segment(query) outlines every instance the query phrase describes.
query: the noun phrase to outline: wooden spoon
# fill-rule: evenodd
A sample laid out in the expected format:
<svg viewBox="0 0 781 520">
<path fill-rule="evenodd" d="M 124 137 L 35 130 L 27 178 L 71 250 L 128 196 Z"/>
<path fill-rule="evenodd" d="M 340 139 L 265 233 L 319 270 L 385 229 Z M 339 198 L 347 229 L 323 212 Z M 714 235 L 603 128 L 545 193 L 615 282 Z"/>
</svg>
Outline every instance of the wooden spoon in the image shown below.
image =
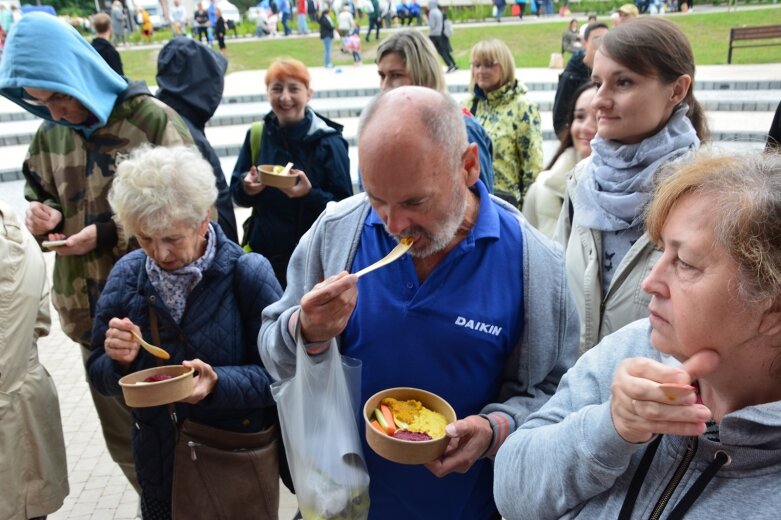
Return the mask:
<svg viewBox="0 0 781 520">
<path fill-rule="evenodd" d="M 139 335 L 132 330 L 131 333 L 141 346 L 151 354 L 156 357 L 166 360 L 170 359 L 169 353 L 163 349 L 147 342 Z"/>
<path fill-rule="evenodd" d="M 409 250 L 415 240 L 405 236 L 394 249 L 389 252 L 385 257 L 355 273 L 358 278 L 372 271 L 389 264 L 396 260 Z"/>
<path fill-rule="evenodd" d="M 686 384 L 668 383 L 660 383 L 659 387 L 664 393 L 667 400 L 671 402 L 675 402 L 694 394 L 695 390 L 694 386 Z"/>
<path fill-rule="evenodd" d="M 293 164 L 292 162 L 288 162 L 285 166 L 280 175 L 289 175 L 291 168 L 292 170 Z"/>
<path fill-rule="evenodd" d="M 284 176 L 289 175 L 289 173 L 292 168 L 293 164 L 292 162 L 288 162 L 278 173 L 275 171 L 273 171 L 280 167 L 276 166 L 273 168 L 271 173 L 275 175 Z"/>
</svg>

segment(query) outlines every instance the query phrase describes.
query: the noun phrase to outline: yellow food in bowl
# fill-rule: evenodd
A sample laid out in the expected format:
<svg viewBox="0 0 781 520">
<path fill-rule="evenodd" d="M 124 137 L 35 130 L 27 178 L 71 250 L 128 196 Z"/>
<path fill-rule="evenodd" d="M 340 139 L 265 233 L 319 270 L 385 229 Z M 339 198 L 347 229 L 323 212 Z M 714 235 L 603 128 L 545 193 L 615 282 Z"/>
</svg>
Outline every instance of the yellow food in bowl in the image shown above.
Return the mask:
<svg viewBox="0 0 781 520">
<path fill-rule="evenodd" d="M 440 413 L 431 410 L 423 406 L 421 402 L 413 399 L 402 401 L 390 397 L 384 398 L 381 402 L 389 407 L 397 423 L 401 423 L 405 425 L 402 429 L 406 429 L 412 432 L 426 433 L 434 440 L 444 437 L 447 424 L 446 418 Z"/>
<path fill-rule="evenodd" d="M 284 167 L 282 166 L 274 166 L 272 170 L 272 173 L 276 175 L 280 175 L 284 171 Z"/>
</svg>

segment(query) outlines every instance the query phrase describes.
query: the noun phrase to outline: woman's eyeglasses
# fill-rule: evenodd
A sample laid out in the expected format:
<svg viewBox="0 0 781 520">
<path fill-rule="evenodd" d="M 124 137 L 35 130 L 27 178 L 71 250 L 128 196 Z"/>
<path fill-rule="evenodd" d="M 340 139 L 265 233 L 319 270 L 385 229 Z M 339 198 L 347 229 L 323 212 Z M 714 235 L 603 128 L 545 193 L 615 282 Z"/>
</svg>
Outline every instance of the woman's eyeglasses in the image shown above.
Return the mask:
<svg viewBox="0 0 781 520">
<path fill-rule="evenodd" d="M 44 100 L 38 99 L 33 97 L 24 90 L 23 89 L 21 99 L 26 103 L 33 106 L 55 106 L 59 107 L 75 99 L 70 95 L 59 93 L 54 93 L 48 98 Z"/>
<path fill-rule="evenodd" d="M 495 62 L 487 62 L 471 63 L 471 68 L 475 70 L 484 69 L 489 69 L 494 67 L 498 65 L 498 62 L 494 61 Z"/>
</svg>

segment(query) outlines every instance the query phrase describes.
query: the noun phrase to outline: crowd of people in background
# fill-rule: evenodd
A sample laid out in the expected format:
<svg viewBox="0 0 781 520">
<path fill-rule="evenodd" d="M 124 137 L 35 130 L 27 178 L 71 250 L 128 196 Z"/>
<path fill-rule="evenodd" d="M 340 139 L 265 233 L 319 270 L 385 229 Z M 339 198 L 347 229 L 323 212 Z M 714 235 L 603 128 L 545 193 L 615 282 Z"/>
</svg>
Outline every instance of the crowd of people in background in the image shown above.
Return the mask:
<svg viewBox="0 0 781 520">
<path fill-rule="evenodd" d="M 369 43 L 372 33 L 379 41 L 381 28 L 402 27 L 427 23 L 436 48 L 451 72 L 457 70 L 449 40 L 452 36 L 453 24 L 448 18 L 447 8 L 438 6 L 436 0 L 426 2 L 424 7 L 415 0 L 296 0 L 261 0 L 248 13 L 247 18 L 255 22 L 254 36 L 261 37 L 293 34 L 292 21 L 296 15 L 296 34 L 310 35 L 309 23 L 316 22 L 323 40 L 329 23 L 337 27 L 338 31 L 329 33 L 331 40 L 337 38 L 341 52 L 352 54 L 356 64 L 361 63 L 359 42 L 348 42 L 355 32 L 359 35 L 361 23 L 367 26 L 365 40 Z M 187 36 L 216 45 L 223 54 L 227 51 L 226 36 L 231 30 L 235 38 L 239 36 L 238 21 L 232 16 L 223 16 L 217 0 L 198 1 L 190 13 L 181 0 L 173 0 L 165 13 L 152 16 L 144 6 L 131 7 L 123 0 L 114 0 L 104 12 L 111 20 L 110 42 L 115 46 L 128 46 L 130 37 L 137 32 L 141 43 L 152 43 L 160 27 L 168 26 L 173 36 Z M 611 20 L 614 25 L 629 17 L 634 17 L 641 13 L 661 13 L 668 8 L 667 4 L 656 5 L 661 0 L 650 0 L 642 5 L 625 4 L 615 11 Z M 5 37 L 12 24 L 23 16 L 19 6 L 0 3 L 0 56 Z M 578 21 L 573 19 L 562 37 L 562 53 L 574 53 L 581 48 L 585 24 L 581 26 L 578 39 Z M 496 0 L 492 7 L 492 16 L 500 23 L 508 4 L 503 0 Z M 543 0 L 538 4 L 534 2 L 532 11 L 539 16 L 552 14 L 552 9 Z M 94 17 L 80 21 L 80 25 L 98 35 L 108 33 L 96 27 Z M 523 19 L 527 2 L 520 3 L 511 3 L 511 13 Z M 323 41 L 324 47 L 329 57 L 332 41 Z M 327 67 L 330 59 L 323 59 Z"/>
<path fill-rule="evenodd" d="M 358 193 L 353 185 L 344 127 L 310 107 L 315 85 L 306 64 L 291 58 L 275 58 L 263 76 L 271 110 L 248 128 L 228 183 L 204 129 L 223 97 L 229 24 L 215 0 L 191 13 L 175 0 L 169 14 L 174 35 L 157 56 L 157 93 L 125 76 L 119 47 L 137 27 L 150 42 L 154 31 L 149 14 L 116 1 L 91 19 L 96 35 L 89 43 L 72 27 L 42 12 L 18 18 L 0 64 L 0 94 L 43 120 L 24 160 L 26 215 L 18 215 L 0 200 L 0 264 L 14 276 L 0 275 L 1 364 L 0 391 L 24 390 L 2 427 L 28 440 L 29 450 L 17 450 L 0 435 L 0 474 L 9 476 L 0 495 L 0 517 L 27 520 L 57 511 L 68 492 L 65 450 L 55 386 L 37 358 L 36 341 L 48 332 L 50 298 L 66 335 L 79 347 L 109 453 L 138 493 L 143 520 L 183 517 L 174 496 L 174 451 L 187 424 L 274 439 L 265 455 L 272 474 L 269 495 L 249 497 L 276 514 L 279 476 L 286 476 L 271 384 L 295 375 L 299 356 L 317 359 L 332 348 L 363 363 L 359 403 L 377 391 L 396 386 L 424 387 L 448 399 L 459 419 L 445 428 L 451 443 L 441 457 L 424 465 L 394 465 L 363 444 L 363 457 L 370 480 L 368 518 L 427 517 L 485 519 L 633 517 L 633 511 L 698 519 L 746 515 L 771 518 L 781 505 L 776 491 L 781 424 L 781 220 L 781 104 L 765 150 L 730 156 L 705 151 L 710 139 L 705 111 L 695 96 L 695 60 L 690 43 L 680 27 L 662 17 L 640 16 L 664 9 L 656 0 L 620 6 L 610 27 L 593 16 L 583 26 L 574 17 L 561 37 L 561 51 L 571 56 L 559 79 L 551 116 L 559 147 L 545 166 L 541 114 L 518 73 L 512 49 L 499 38 L 482 38 L 469 50 L 469 90 L 460 105 L 448 93 L 446 77 L 458 68 L 449 42 L 454 27 L 436 0 L 336 2 L 261 0 L 256 35 L 284 34 L 307 34 L 316 21 L 328 69 L 334 43 L 361 64 L 361 41 L 380 40 L 375 59 L 380 91 L 362 111 L 357 131 Z M 140 346 L 137 335 L 167 347 L 170 361 L 195 370 L 192 394 L 170 405 L 129 409 L 121 399 L 120 377 L 162 364 Z M 369 277 L 353 275 L 409 239 L 408 254 Z M 272 165 L 288 165 L 290 185 L 276 188 L 262 177 Z M 56 251 L 51 288 L 47 281 L 41 247 Z M 553 14 L 550 0 L 533 0 L 536 15 Z M 496 0 L 491 15 L 500 23 L 509 4 Z M 234 206 L 250 208 L 250 217 L 237 225 Z M 523 18 L 527 3 L 515 1 L 511 13 Z M 676 466 L 683 478 L 670 484 L 669 473 Z M 26 59 L 32 49 L 43 58 L 36 63 Z M 358 21 L 363 14 L 369 31 L 362 35 Z M 381 34 L 395 18 L 400 29 Z M 0 9 L 3 32 L 9 9 Z M 411 26 L 426 23 L 428 35 Z"/>
<path fill-rule="evenodd" d="M 447 8 L 438 6 L 436 0 L 424 2 L 423 6 L 415 0 L 260 0 L 247 17 L 255 23 L 254 35 L 258 37 L 293 34 L 292 19 L 296 20 L 295 32 L 300 35 L 311 34 L 310 23 L 316 22 L 323 33 L 322 15 L 328 16 L 337 29 L 341 52 L 351 53 L 345 47 L 346 40 L 356 29 L 360 34 L 360 25 L 365 24 L 367 28 L 365 40 L 369 42 L 372 34 L 379 40 L 381 28 L 428 25 L 434 38 L 449 39 L 452 35 L 452 23 L 448 18 Z M 218 0 L 204 0 L 196 3 L 190 13 L 181 0 L 173 0 L 163 15 L 154 14 L 164 22 L 160 26 L 143 6 L 131 7 L 123 0 L 114 0 L 105 11 L 111 20 L 111 44 L 129 46 L 128 37 L 137 32 L 142 43 L 153 43 L 155 33 L 160 27 L 169 26 L 172 36 L 186 36 L 217 45 L 221 53 L 226 51 L 225 35 L 231 31 L 238 37 L 238 22 L 232 17 L 221 16 Z M 692 9 L 692 2 L 666 2 L 662 0 L 644 0 L 637 3 L 627 3 L 616 9 L 610 18 L 613 25 L 644 13 L 657 14 L 675 10 L 688 11 Z M 525 13 L 529 11 L 539 16 L 554 16 L 552 0 L 493 0 L 491 16 L 499 23 L 508 10 L 522 20 Z M 580 49 L 587 24 L 580 25 L 576 19 L 572 19 L 568 28 L 562 35 L 562 53 L 574 54 Z M 11 25 L 24 15 L 18 6 L 0 3 L 0 48 Z M 452 49 L 448 41 L 435 42 L 436 48 L 452 72 L 457 68 L 450 55 Z M 80 22 L 83 27 L 97 32 L 92 18 Z M 558 16 L 570 16 L 565 4 L 559 12 Z"/>
</svg>

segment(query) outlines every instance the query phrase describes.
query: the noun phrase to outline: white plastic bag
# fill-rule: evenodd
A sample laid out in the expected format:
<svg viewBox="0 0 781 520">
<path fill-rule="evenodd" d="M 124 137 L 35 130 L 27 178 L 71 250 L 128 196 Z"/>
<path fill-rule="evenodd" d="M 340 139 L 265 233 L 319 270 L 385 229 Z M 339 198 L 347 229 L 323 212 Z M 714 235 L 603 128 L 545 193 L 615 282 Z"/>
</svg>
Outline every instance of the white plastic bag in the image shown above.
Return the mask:
<svg viewBox="0 0 781 520">
<path fill-rule="evenodd" d="M 287 458 L 291 473 L 301 514 L 305 520 L 322 520 L 336 518 L 348 520 L 363 520 L 368 518 L 369 502 L 369 478 L 356 419 L 360 403 L 360 361 L 340 355 L 336 343 L 332 340 L 327 351 L 316 356 L 310 356 L 306 353 L 299 334 L 297 341 L 296 372 L 294 377 L 272 384 L 271 391 L 277 405 Z"/>
</svg>

